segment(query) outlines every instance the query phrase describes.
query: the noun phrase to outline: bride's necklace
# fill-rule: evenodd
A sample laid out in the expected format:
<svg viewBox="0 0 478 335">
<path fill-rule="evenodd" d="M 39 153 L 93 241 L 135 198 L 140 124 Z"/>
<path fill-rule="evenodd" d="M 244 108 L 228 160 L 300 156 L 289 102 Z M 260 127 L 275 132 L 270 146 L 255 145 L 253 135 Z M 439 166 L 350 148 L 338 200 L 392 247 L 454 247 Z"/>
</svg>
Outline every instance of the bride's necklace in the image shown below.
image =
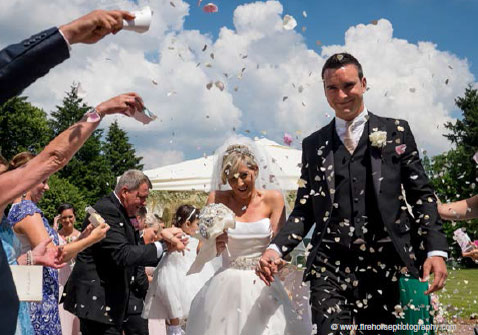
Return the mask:
<svg viewBox="0 0 478 335">
<path fill-rule="evenodd" d="M 254 191 L 251 195 L 250 199 L 241 207 L 241 211 L 244 212 L 246 211 L 248 207 L 252 202 L 256 196 L 257 195 L 257 191 Z M 235 198 L 233 193 L 233 195 L 232 196 L 235 202 L 237 202 L 240 206 L 242 203 L 242 201 L 238 199 Z"/>
</svg>

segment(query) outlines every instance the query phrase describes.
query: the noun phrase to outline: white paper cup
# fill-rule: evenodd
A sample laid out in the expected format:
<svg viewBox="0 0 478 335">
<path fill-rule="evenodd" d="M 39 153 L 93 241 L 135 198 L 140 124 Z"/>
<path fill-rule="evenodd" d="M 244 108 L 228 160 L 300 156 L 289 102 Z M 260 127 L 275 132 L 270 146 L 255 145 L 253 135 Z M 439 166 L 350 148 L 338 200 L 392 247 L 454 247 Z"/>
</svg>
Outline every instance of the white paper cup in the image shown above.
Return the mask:
<svg viewBox="0 0 478 335">
<path fill-rule="evenodd" d="M 126 30 L 134 31 L 139 33 L 143 33 L 149 30 L 150 25 L 152 20 L 152 16 L 153 12 L 149 6 L 145 6 L 142 10 L 133 12 L 135 16 L 135 20 L 123 20 L 123 29 Z"/>
</svg>

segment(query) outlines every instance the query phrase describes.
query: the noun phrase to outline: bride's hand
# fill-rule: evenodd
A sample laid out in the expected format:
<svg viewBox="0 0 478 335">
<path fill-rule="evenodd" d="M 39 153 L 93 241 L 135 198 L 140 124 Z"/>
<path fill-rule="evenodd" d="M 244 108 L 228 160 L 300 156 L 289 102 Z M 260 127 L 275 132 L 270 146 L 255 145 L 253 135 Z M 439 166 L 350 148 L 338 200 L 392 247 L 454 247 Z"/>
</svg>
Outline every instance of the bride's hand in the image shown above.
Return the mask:
<svg viewBox="0 0 478 335">
<path fill-rule="evenodd" d="M 222 233 L 224 234 L 219 235 L 216 239 L 216 247 L 217 255 L 219 255 L 223 252 L 226 247 L 226 243 L 228 242 L 228 236 L 226 232 Z"/>
<path fill-rule="evenodd" d="M 274 281 L 274 275 L 284 266 L 285 262 L 281 259 L 279 254 L 275 250 L 271 249 L 266 249 L 260 259 L 258 264 L 256 268 L 256 273 L 264 283 L 268 286 Z"/>
</svg>

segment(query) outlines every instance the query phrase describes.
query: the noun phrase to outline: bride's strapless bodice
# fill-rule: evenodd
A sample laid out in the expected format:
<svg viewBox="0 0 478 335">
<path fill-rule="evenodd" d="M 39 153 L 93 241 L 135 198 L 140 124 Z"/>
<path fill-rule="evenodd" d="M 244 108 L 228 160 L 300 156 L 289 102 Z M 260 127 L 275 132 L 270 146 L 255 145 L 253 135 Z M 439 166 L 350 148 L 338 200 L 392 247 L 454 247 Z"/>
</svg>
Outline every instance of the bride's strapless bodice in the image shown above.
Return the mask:
<svg viewBox="0 0 478 335">
<path fill-rule="evenodd" d="M 247 259 L 252 259 L 257 260 L 262 254 L 271 241 L 272 231 L 271 233 L 270 218 L 265 218 L 258 221 L 252 222 L 244 222 L 236 221 L 236 225 L 234 229 L 230 229 L 227 231 L 228 237 L 227 249 L 222 253 L 223 261 L 223 266 L 228 267 L 231 263 Z"/>
</svg>

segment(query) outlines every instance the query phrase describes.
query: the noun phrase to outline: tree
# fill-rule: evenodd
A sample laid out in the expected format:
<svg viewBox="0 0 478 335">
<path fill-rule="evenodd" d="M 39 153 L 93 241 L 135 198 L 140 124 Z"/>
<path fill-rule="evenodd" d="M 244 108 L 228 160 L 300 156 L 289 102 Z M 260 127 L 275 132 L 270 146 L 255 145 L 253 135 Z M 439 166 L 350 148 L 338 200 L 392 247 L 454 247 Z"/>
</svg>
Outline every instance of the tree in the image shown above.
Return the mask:
<svg viewBox="0 0 478 335">
<path fill-rule="evenodd" d="M 73 205 L 76 211 L 76 228 L 81 230 L 82 222 L 86 215 L 84 209 L 88 205 L 79 189 L 67 180 L 60 177 L 56 174 L 55 174 L 50 177 L 48 182 L 50 189 L 49 191 L 45 192 L 44 196 L 39 203 L 39 206 L 42 210 L 46 218 L 49 220 L 50 224 L 53 224 L 53 220 L 57 213 L 57 207 L 63 203 L 69 203 Z"/>
<path fill-rule="evenodd" d="M 93 204 L 100 198 L 108 193 L 111 189 L 111 181 L 114 178 L 111 172 L 106 159 L 102 151 L 102 145 L 101 138 L 104 130 L 97 129 L 72 159 L 65 168 L 59 171 L 59 177 L 67 180 L 78 188 L 88 203 Z M 52 118 L 49 123 L 54 132 L 54 136 L 56 136 L 71 125 L 79 120 L 91 107 L 87 106 L 77 95 L 75 85 L 71 89 L 66 95 L 61 106 L 57 106 L 57 110 L 51 113 Z"/>
<path fill-rule="evenodd" d="M 142 157 L 137 157 L 134 147 L 129 143 L 129 139 L 125 131 L 120 128 L 117 121 L 114 121 L 110 126 L 103 146 L 103 150 L 111 172 L 114 178 L 109 182 L 112 186 L 115 182 L 116 177 L 121 175 L 126 171 L 130 169 L 142 169 L 144 165 L 140 164 Z"/>
<path fill-rule="evenodd" d="M 0 139 L 1 153 L 5 158 L 10 159 L 16 154 L 23 151 L 30 151 L 37 154 L 48 142 L 51 137 L 52 132 L 48 125 L 46 114 L 43 110 L 33 106 L 26 101 L 26 97 L 15 97 L 0 106 Z"/>
</svg>

